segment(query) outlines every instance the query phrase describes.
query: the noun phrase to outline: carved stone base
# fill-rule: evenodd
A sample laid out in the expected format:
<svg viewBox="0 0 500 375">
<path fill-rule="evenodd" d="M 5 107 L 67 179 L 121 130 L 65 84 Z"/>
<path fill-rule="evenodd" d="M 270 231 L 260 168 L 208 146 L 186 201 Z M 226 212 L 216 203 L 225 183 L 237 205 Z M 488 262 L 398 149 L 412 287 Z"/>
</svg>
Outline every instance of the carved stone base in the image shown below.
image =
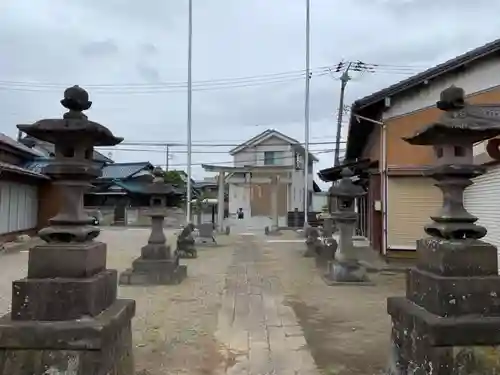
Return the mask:
<svg viewBox="0 0 500 375">
<path fill-rule="evenodd" d="M 472 374 L 491 375 L 498 374 L 500 370 L 500 317 L 486 317 L 479 315 L 473 315 L 457 317 L 441 317 L 431 313 L 403 297 L 393 297 L 388 299 L 388 311 L 392 318 L 393 323 L 392 334 L 392 353 L 389 365 L 392 373 L 434 374 L 439 375 Z"/>
<path fill-rule="evenodd" d="M 138 258 L 132 263 L 132 268 L 126 270 L 120 274 L 119 281 L 120 285 L 175 285 L 181 283 L 187 276 L 187 266 L 178 264 L 178 259 L 153 260 Z"/>
<path fill-rule="evenodd" d="M 303 255 L 304 257 L 309 258 L 316 257 L 317 255 L 316 249 L 316 245 L 310 244 L 306 244 L 306 250 Z"/>
<path fill-rule="evenodd" d="M 327 272 L 323 276 L 324 281 L 329 285 L 346 285 L 350 284 L 355 285 L 374 285 L 374 283 L 370 281 L 367 275 L 366 269 L 357 262 L 341 262 L 334 260 L 329 262 L 327 268 Z"/>
<path fill-rule="evenodd" d="M 17 320 L 58 321 L 73 319 L 77 319 L 82 316 L 95 316 L 110 306 L 116 298 L 117 292 L 117 270 L 106 270 L 90 277 L 84 278 L 65 278 L 61 277 L 52 279 L 44 278 L 28 278 L 12 281 L 12 319 Z"/>
<path fill-rule="evenodd" d="M 193 259 L 197 258 L 197 252 L 196 248 L 192 248 L 178 249 L 177 252 L 179 258 L 184 259 Z"/>
<path fill-rule="evenodd" d="M 12 321 L 9 315 L 3 316 L 0 321 L 0 375 L 7 375 L 83 374 L 102 375 L 135 375 L 131 328 L 131 320 L 135 313 L 135 302 L 131 300 L 116 300 L 109 308 L 93 318 L 85 317 L 75 320 L 50 322 L 32 321 Z"/>
</svg>

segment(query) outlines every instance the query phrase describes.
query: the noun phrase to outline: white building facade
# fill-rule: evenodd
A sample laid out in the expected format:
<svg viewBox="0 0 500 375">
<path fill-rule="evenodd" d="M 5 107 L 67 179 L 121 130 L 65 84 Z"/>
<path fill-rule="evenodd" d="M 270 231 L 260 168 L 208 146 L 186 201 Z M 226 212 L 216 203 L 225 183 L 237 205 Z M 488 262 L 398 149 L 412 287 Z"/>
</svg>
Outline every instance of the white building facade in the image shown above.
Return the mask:
<svg viewBox="0 0 500 375">
<path fill-rule="evenodd" d="M 274 130 L 267 130 L 232 150 L 233 162 L 234 167 L 278 167 L 279 172 L 273 174 L 279 174 L 278 205 L 280 225 L 285 225 L 288 212 L 296 210 L 303 211 L 305 195 L 304 149 L 298 141 Z M 258 168 L 248 173 L 234 173 L 229 175 L 226 181 L 229 185 L 229 211 L 232 215 L 241 207 L 246 217 L 261 216 L 271 216 L 270 203 L 271 197 L 270 180 L 272 173 L 261 172 Z M 318 160 L 310 154 L 310 165 L 308 176 L 308 189 L 310 193 L 309 204 L 309 210 L 311 210 L 313 186 L 313 162 Z"/>
</svg>

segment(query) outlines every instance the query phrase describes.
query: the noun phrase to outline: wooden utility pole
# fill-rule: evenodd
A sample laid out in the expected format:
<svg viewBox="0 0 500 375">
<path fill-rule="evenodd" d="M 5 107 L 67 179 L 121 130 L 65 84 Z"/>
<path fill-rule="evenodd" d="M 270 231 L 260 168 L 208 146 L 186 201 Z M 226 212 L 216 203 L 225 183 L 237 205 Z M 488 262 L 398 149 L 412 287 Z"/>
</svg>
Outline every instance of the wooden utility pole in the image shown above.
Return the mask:
<svg viewBox="0 0 500 375">
<path fill-rule="evenodd" d="M 345 89 L 349 80 L 350 80 L 349 72 L 352 63 L 350 62 L 344 72 L 340 78 L 341 82 L 341 87 L 339 103 L 338 115 L 337 119 L 336 140 L 334 154 L 334 165 L 336 166 L 340 165 L 340 150 L 341 132 L 343 116 L 344 108 L 344 103 Z"/>
</svg>

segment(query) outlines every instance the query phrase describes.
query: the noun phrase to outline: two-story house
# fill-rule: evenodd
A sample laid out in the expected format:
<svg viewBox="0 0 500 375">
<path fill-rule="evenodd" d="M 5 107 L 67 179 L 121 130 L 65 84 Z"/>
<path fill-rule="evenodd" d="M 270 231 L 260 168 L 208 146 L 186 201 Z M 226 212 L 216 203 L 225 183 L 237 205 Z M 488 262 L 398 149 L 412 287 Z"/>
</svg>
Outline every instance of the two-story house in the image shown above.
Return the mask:
<svg viewBox="0 0 500 375">
<path fill-rule="evenodd" d="M 346 158 L 362 177 L 368 192 L 366 204 L 362 208 L 362 215 L 366 217 L 366 234 L 375 249 L 390 257 L 415 257 L 416 240 L 425 235 L 423 227 L 442 204 L 442 196 L 434 181 L 421 173 L 434 161 L 435 156 L 431 147 L 413 146 L 405 142 L 402 138 L 413 135 L 416 131 L 438 119 L 441 113 L 436 107 L 441 91 L 452 85 L 463 88 L 470 103 L 500 103 L 500 40 L 496 40 L 358 100 L 353 103 L 349 125 Z M 494 225 L 491 218 L 492 202 L 473 200 L 470 190 L 466 195 L 466 203 L 479 218 L 479 222 L 488 222 L 487 229 L 494 232 L 499 220 Z M 476 195 L 484 193 L 480 193 L 481 184 L 474 188 Z M 487 175 L 480 181 L 486 181 Z M 493 194 L 500 195 L 498 190 Z M 500 231 L 498 237 L 500 243 Z"/>
<path fill-rule="evenodd" d="M 229 212 L 234 214 L 239 208 L 243 209 L 246 217 L 270 217 L 272 208 L 271 200 L 273 188 L 269 182 L 272 177 L 279 176 L 278 185 L 278 207 L 279 223 L 284 226 L 288 225 L 288 217 L 290 212 L 299 211 L 304 212 L 305 182 L 304 163 L 305 149 L 298 141 L 274 129 L 269 129 L 230 150 L 230 154 L 233 158 L 233 168 L 253 167 L 249 172 L 233 172 L 228 175 L 226 182 L 229 186 Z M 309 153 L 308 184 L 308 211 L 311 211 L 312 193 L 320 190 L 313 178 L 313 165 L 318 159 L 313 155 Z"/>
</svg>

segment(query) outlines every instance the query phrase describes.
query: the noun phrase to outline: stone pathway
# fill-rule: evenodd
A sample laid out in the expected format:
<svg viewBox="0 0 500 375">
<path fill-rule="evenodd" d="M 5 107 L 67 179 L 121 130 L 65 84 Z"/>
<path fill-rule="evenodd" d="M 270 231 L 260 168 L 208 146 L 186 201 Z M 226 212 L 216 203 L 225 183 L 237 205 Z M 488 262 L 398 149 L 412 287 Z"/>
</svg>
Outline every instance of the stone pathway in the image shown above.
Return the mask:
<svg viewBox="0 0 500 375">
<path fill-rule="evenodd" d="M 218 328 L 215 338 L 225 347 L 228 366 L 226 373 L 236 375 L 297 374 L 306 375 L 319 374 L 306 343 L 302 330 L 291 307 L 284 305 L 284 296 L 277 283 L 264 274 L 265 259 L 263 252 L 264 243 L 258 236 L 242 236 L 235 247 L 232 262 L 228 269 L 225 287 L 218 319 Z"/>
</svg>

